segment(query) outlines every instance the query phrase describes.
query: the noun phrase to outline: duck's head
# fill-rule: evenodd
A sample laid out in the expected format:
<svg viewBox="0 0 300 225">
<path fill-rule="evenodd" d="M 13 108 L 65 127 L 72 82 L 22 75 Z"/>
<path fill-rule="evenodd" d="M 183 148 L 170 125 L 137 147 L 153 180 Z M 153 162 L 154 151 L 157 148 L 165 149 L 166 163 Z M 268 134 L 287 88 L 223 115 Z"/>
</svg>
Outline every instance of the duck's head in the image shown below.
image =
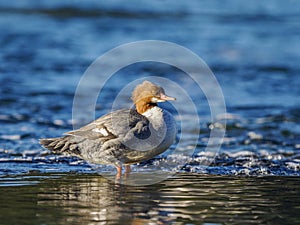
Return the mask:
<svg viewBox="0 0 300 225">
<path fill-rule="evenodd" d="M 177 100 L 174 98 L 166 95 L 164 90 L 163 88 L 148 81 L 145 81 L 141 84 L 137 85 L 132 94 L 132 99 L 134 103 L 136 106 L 137 111 L 141 114 L 145 112 L 149 109 L 157 105 L 157 102 L 163 102 L 171 100 Z"/>
</svg>

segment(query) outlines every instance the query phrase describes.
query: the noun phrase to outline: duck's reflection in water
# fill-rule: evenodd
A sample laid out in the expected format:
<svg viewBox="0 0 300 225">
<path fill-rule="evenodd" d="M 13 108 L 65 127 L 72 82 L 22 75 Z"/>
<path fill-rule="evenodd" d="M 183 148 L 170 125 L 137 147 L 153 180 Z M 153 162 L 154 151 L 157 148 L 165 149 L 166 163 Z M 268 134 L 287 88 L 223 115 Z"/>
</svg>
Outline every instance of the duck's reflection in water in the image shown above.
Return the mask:
<svg viewBox="0 0 300 225">
<path fill-rule="evenodd" d="M 38 199 L 39 210 L 37 216 L 43 220 L 56 221 L 52 224 L 172 224 L 199 224 L 204 223 L 227 224 L 265 224 L 265 222 L 286 224 L 282 218 L 294 224 L 300 222 L 297 218 L 289 216 L 297 214 L 299 201 L 293 201 L 299 197 L 300 190 L 299 179 L 281 177 L 276 179 L 272 177 L 260 178 L 253 178 L 222 176 L 191 175 L 177 174 L 176 176 L 160 183 L 147 186 L 128 186 L 115 183 L 101 176 L 95 175 L 69 175 L 56 179 L 48 179 L 39 185 Z M 279 186 L 281 191 L 276 191 Z"/>
<path fill-rule="evenodd" d="M 168 219 L 163 213 L 158 210 L 158 201 L 160 192 L 153 189 L 148 186 L 142 187 L 127 186 L 115 183 L 101 176 L 93 175 L 86 176 L 82 175 L 78 176 L 69 176 L 64 179 L 54 180 L 43 184 L 38 195 L 38 204 L 43 207 L 55 207 L 59 212 L 57 216 L 63 220 L 62 223 L 67 222 L 73 224 L 146 224 L 165 224 Z M 44 216 L 42 212 L 38 216 Z"/>
</svg>

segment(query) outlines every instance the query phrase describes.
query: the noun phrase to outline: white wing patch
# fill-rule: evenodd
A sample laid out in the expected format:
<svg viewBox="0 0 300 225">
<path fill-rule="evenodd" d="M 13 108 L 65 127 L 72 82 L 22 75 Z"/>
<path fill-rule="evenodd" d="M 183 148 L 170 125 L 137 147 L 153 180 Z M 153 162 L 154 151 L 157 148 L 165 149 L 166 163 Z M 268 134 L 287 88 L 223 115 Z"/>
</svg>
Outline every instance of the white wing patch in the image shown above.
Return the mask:
<svg viewBox="0 0 300 225">
<path fill-rule="evenodd" d="M 108 136 L 109 135 L 108 131 L 104 128 L 99 128 L 101 129 L 97 128 L 95 128 L 91 131 L 95 132 L 100 133 L 104 136 Z"/>
</svg>

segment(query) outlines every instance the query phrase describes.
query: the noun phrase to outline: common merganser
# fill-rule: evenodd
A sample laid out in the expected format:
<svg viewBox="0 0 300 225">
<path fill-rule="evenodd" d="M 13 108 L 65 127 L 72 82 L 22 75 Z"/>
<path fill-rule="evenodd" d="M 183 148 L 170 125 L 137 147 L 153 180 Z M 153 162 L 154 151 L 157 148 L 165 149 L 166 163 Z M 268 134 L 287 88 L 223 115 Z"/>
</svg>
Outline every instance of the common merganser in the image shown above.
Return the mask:
<svg viewBox="0 0 300 225">
<path fill-rule="evenodd" d="M 145 80 L 142 84 L 137 85 L 132 94 L 132 99 L 135 105 L 135 109 L 123 109 L 112 112 L 101 117 L 77 130 L 75 130 L 65 133 L 65 136 L 54 138 L 40 139 L 40 144 L 55 153 L 59 153 L 66 154 L 78 157 L 92 163 L 99 164 L 114 165 L 117 169 L 117 177 L 121 177 L 122 173 L 122 165 L 125 164 L 126 173 L 130 173 L 130 164 L 141 162 L 152 158 L 166 151 L 174 141 L 177 133 L 176 123 L 172 115 L 168 111 L 158 107 L 157 103 L 176 99 L 166 95 L 163 88 Z"/>
</svg>

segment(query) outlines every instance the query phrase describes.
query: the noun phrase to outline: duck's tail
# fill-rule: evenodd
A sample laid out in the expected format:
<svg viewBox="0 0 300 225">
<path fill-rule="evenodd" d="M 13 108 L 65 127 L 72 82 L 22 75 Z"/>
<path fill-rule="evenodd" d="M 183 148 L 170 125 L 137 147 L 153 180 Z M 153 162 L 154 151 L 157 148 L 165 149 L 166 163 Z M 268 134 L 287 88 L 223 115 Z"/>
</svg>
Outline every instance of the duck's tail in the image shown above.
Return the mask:
<svg viewBox="0 0 300 225">
<path fill-rule="evenodd" d="M 40 139 L 39 142 L 42 146 L 50 150 L 54 153 L 61 154 L 80 155 L 81 152 L 80 151 L 76 142 L 70 138 L 73 136 L 64 136 L 64 137 Z"/>
</svg>

